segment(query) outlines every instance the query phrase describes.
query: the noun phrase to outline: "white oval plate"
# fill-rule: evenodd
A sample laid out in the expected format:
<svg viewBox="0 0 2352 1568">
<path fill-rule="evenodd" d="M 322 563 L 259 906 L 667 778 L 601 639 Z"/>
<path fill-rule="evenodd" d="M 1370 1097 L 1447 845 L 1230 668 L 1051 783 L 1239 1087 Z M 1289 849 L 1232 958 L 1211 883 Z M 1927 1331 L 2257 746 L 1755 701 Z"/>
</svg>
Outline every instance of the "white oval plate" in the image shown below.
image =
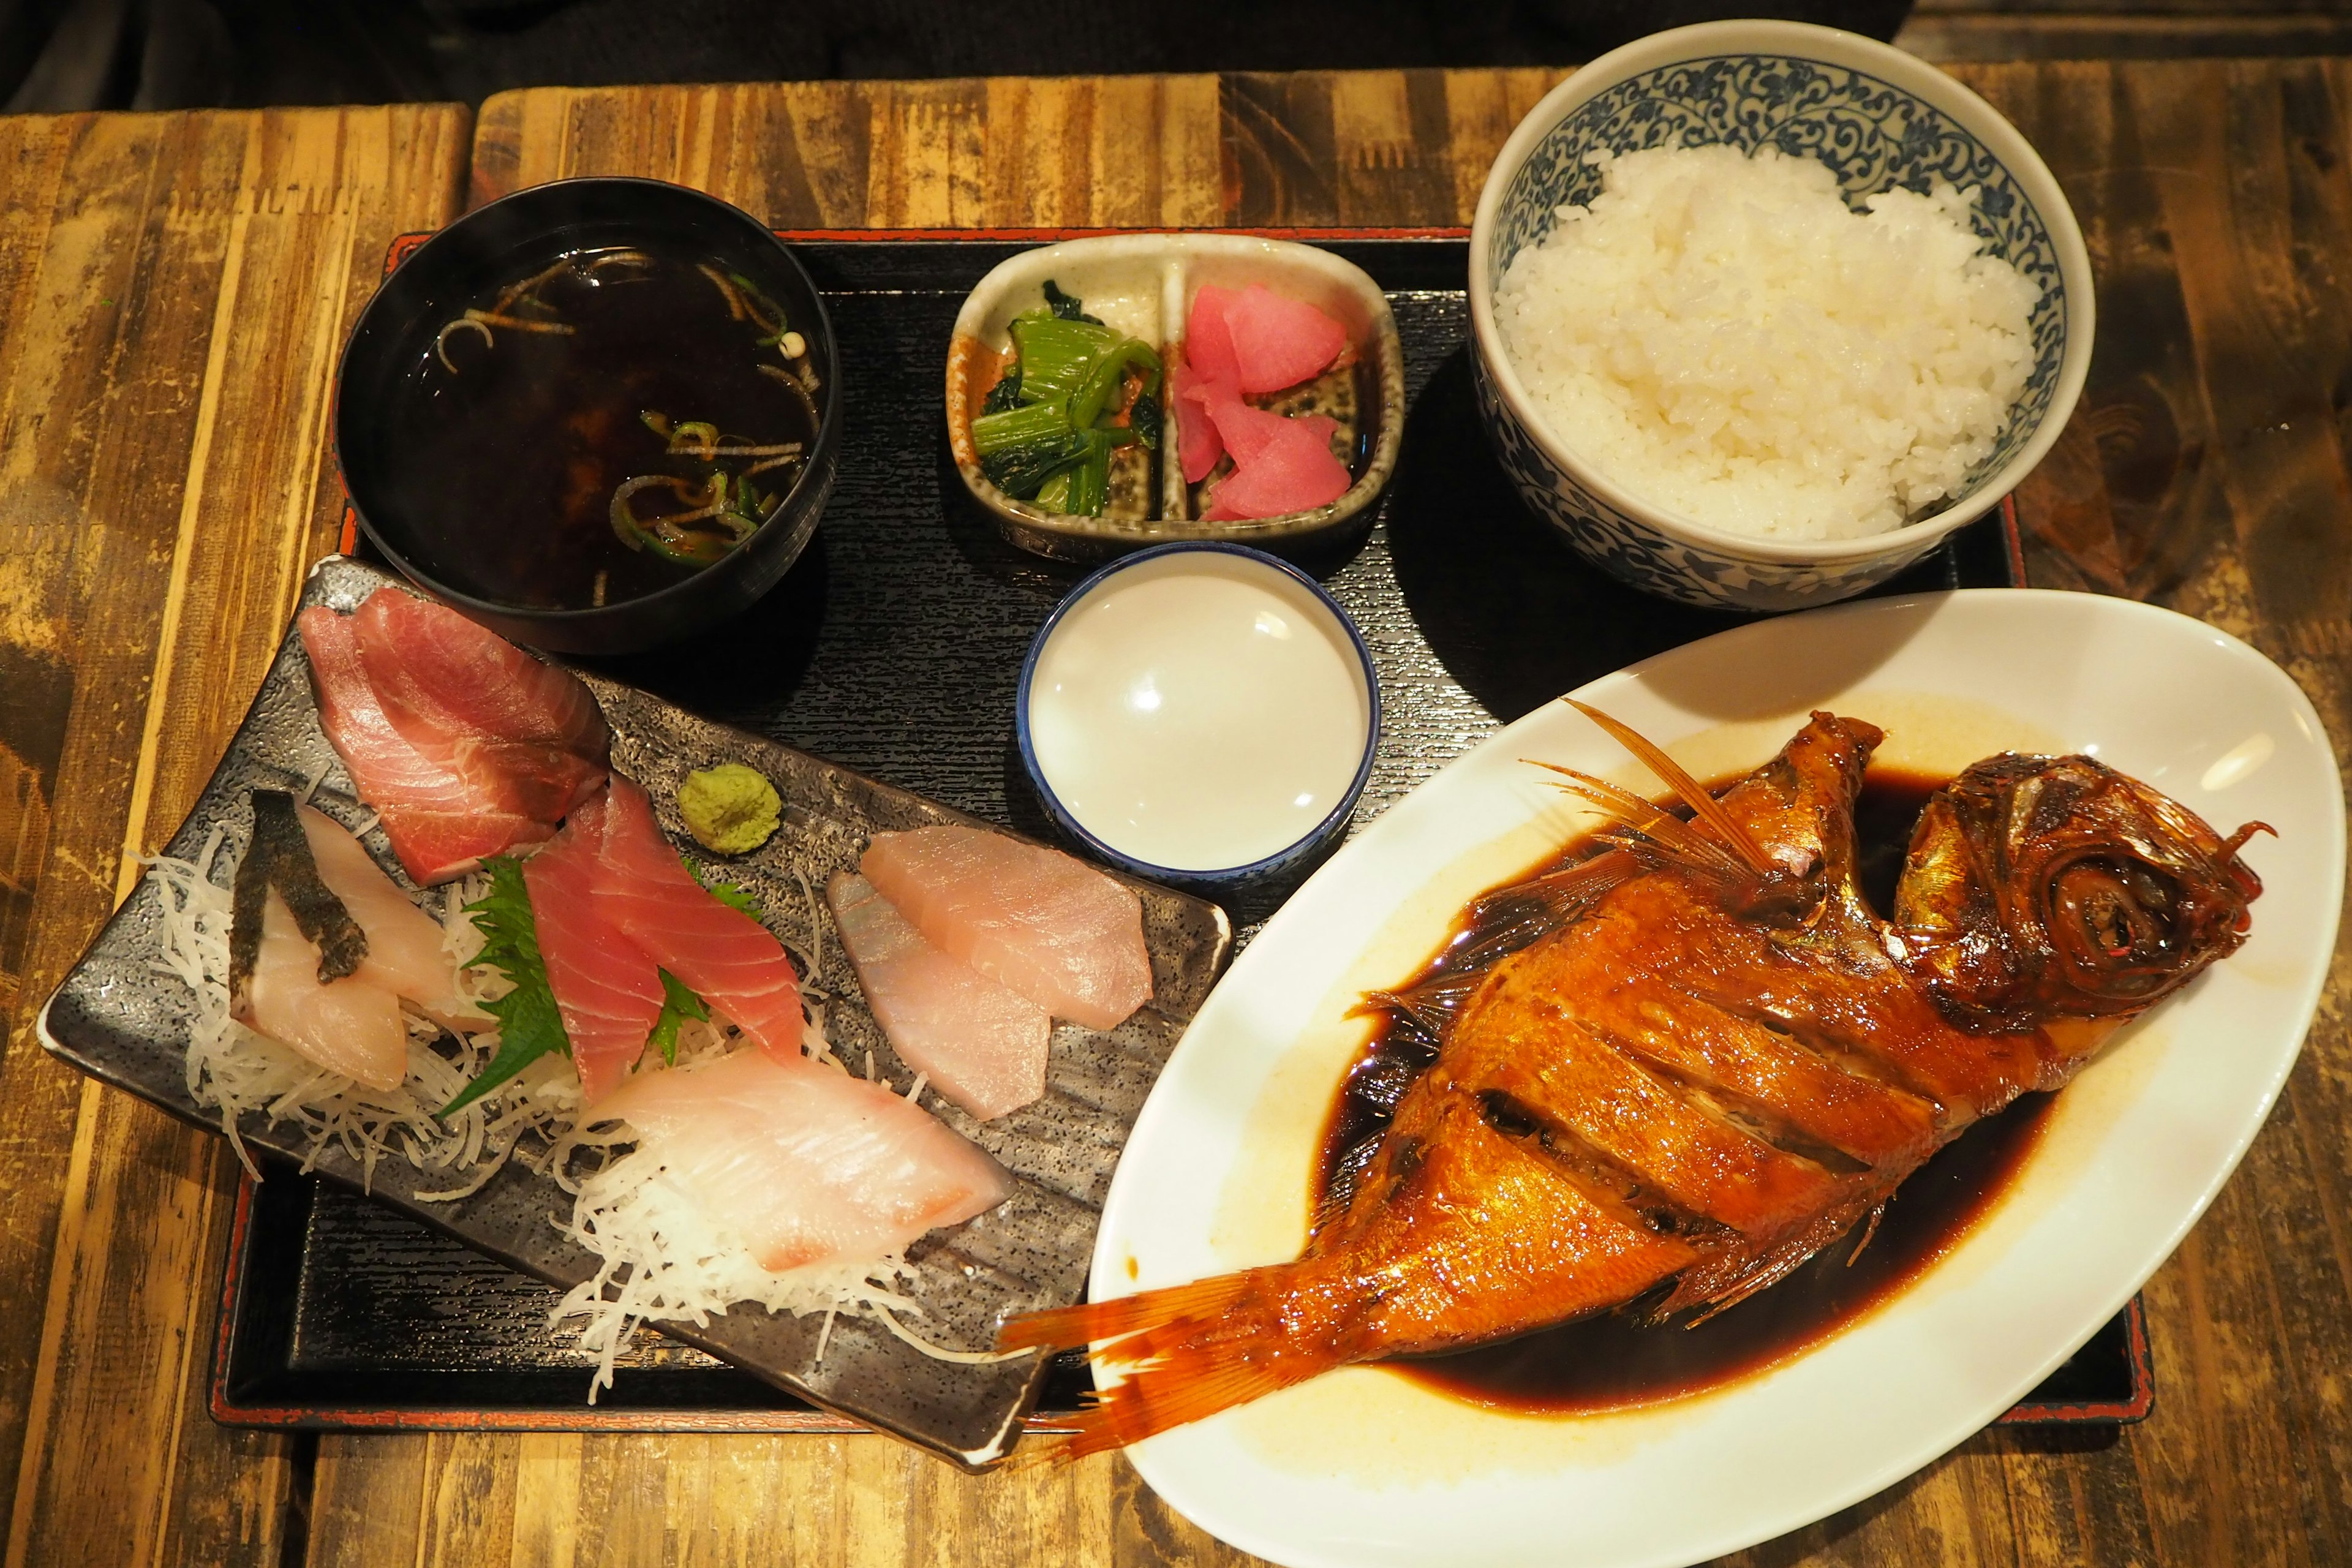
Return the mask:
<svg viewBox="0 0 2352 1568">
<path fill-rule="evenodd" d="M 1161 1497 L 1217 1537 L 1294 1568 L 1375 1564 L 1677 1565 L 1730 1552 L 1801 1526 L 1891 1485 L 1977 1432 L 2078 1348 L 2168 1257 L 2234 1167 L 2267 1113 L 2314 1015 L 2334 941 L 2345 871 L 2345 803 L 2329 742 L 2312 706 L 2280 668 L 2223 632 L 2169 612 L 2093 595 L 1990 589 L 1841 606 L 1727 631 L 1591 683 L 1577 694 L 1662 742 L 1704 777 L 1760 763 L 1815 706 L 1874 720 L 1890 731 L 1881 760 L 1949 770 L 2003 748 L 2088 752 L 2175 796 L 2226 830 L 2257 817 L 2279 830 L 2244 851 L 2266 884 L 2245 946 L 2127 1031 L 2059 1097 L 2042 1141 L 2004 1200 L 1922 1279 L 1859 1323 L 1785 1364 L 1711 1394 L 1631 1412 L 1572 1418 L 1520 1416 L 1472 1408 L 1377 1368 L 1349 1368 L 1134 1447 L 1132 1462 Z M 1144 1109 L 1110 1188 L 1092 1268 L 1095 1300 L 1295 1256 L 1305 1236 L 1307 1176 L 1328 1108 L 1369 1026 L 1344 1014 L 1362 988 L 1400 981 L 1429 955 L 1466 898 L 1541 859 L 1580 820 L 1520 758 L 1537 757 L 1657 787 L 1587 720 L 1553 703 L 1494 736 L 1396 805 L 1317 873 L 1240 958 L 1193 1021 Z"/>
</svg>

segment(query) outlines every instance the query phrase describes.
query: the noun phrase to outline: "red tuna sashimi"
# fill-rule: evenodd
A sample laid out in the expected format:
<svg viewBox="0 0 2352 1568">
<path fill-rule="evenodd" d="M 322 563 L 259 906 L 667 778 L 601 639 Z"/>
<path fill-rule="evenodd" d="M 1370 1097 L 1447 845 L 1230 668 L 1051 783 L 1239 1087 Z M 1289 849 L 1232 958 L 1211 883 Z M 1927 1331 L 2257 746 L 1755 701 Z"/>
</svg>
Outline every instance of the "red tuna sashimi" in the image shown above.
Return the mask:
<svg viewBox="0 0 2352 1568">
<path fill-rule="evenodd" d="M 1052 1021 L 1045 1009 L 934 946 L 862 877 L 836 871 L 825 889 L 840 937 L 870 1008 L 901 1059 L 949 1099 L 983 1121 L 1037 1100 L 1045 1089 Z"/>
<path fill-rule="evenodd" d="M 587 1104 L 594 1104 L 621 1085 L 643 1053 L 664 1001 L 664 990 L 656 963 L 604 915 L 593 895 L 604 832 L 604 801 L 600 797 L 577 809 L 552 845 L 525 861 L 523 868 L 541 952 Z"/>
<path fill-rule="evenodd" d="M 646 794 L 628 779 L 614 774 L 604 810 L 604 832 L 593 889 L 596 909 L 660 966 L 669 971 L 761 1047 L 782 1059 L 799 1056 L 803 1023 L 795 972 L 780 942 L 758 921 L 721 902 L 693 879 L 655 819 Z"/>
<path fill-rule="evenodd" d="M 1109 1029 L 1151 996 L 1150 960 L 1143 941 L 1139 899 L 1125 886 L 1064 854 L 982 828 L 950 826 L 875 836 L 861 860 L 861 872 L 933 945 L 1008 986 L 1055 1016 L 1097 1029 Z"/>
<path fill-rule="evenodd" d="M 596 790 L 604 778 L 610 734 L 593 699 L 577 678 L 533 658 L 450 608 L 391 587 L 379 588 L 352 616 L 364 669 L 389 721 L 420 753 L 459 774 L 470 786 L 509 809 L 551 824 Z"/>
<path fill-rule="evenodd" d="M 794 1053 L 783 1058 L 740 1050 L 706 1067 L 640 1072 L 600 1107 L 597 1119 L 624 1119 L 642 1141 L 635 1158 L 658 1161 L 707 1215 L 742 1234 L 761 1267 L 778 1271 L 829 1260 L 861 1261 L 898 1251 L 927 1231 L 964 1221 L 1001 1204 L 1011 1194 L 1011 1180 L 993 1160 L 928 1113 L 887 1089 Z"/>
<path fill-rule="evenodd" d="M 457 968 L 446 944 L 444 928 L 385 875 L 363 845 L 334 820 L 306 805 L 297 805 L 297 813 L 319 875 L 362 929 L 367 940 L 367 954 L 351 978 L 382 988 L 411 1002 L 446 1027 L 468 1029 L 487 1026 L 492 1020 L 457 988 Z"/>
<path fill-rule="evenodd" d="M 477 869 L 482 858 L 542 841 L 553 833 L 553 825 L 506 808 L 451 769 L 421 753 L 393 726 L 365 673 L 355 630 L 349 618 L 321 605 L 304 610 L 297 621 L 310 668 L 323 730 L 351 775 L 359 797 L 377 811 L 403 866 L 421 886 L 450 880 Z"/>
<path fill-rule="evenodd" d="M 1312 305 L 1254 283 L 1237 293 L 1226 292 L 1223 303 L 1223 323 L 1233 346 L 1240 390 L 1245 396 L 1275 392 L 1299 384 L 1319 374 L 1338 358 L 1347 346 L 1347 334 L 1340 323 Z"/>
<path fill-rule="evenodd" d="M 1220 427 L 1235 454 L 1236 470 L 1216 485 L 1204 521 L 1275 517 L 1322 506 L 1344 494 L 1353 482 L 1348 469 L 1331 451 L 1329 442 L 1337 423 L 1320 415 L 1288 419 L 1235 403 L 1217 409 Z M 1256 417 L 1244 421 L 1232 411 Z"/>
<path fill-rule="evenodd" d="M 237 1000 L 236 1017 L 257 1032 L 279 1042 L 322 1068 L 374 1089 L 398 1089 L 407 1074 L 408 1036 L 397 995 L 354 974 L 326 984 L 319 979 L 320 951 L 301 933 L 285 900 L 272 888 L 266 897 L 257 963 Z"/>
</svg>

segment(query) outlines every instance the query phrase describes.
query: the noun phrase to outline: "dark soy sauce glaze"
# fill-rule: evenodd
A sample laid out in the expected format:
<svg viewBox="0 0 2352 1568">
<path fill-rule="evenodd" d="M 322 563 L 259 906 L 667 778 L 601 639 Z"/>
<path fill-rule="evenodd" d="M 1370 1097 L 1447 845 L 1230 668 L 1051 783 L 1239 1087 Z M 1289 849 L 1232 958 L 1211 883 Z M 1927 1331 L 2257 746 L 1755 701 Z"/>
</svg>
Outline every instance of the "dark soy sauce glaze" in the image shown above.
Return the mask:
<svg viewBox="0 0 2352 1568">
<path fill-rule="evenodd" d="M 1534 1414 L 1586 1414 L 1652 1404 L 1700 1393 L 1770 1367 L 1826 1339 L 1906 1288 L 1969 1232 L 2006 1189 L 2039 1140 L 2053 1095 L 2030 1095 L 1954 1141 L 1898 1187 L 1869 1244 L 1855 1255 L 1859 1230 L 1831 1245 L 1784 1280 L 1696 1327 L 1642 1324 L 1637 1311 L 1600 1314 L 1473 1350 L 1388 1363 L 1418 1382 L 1475 1404 Z M 1412 1026 L 1391 1018 L 1351 1072 L 1326 1126 L 1318 1198 L 1344 1179 L 1349 1155 L 1380 1138 L 1404 1088 L 1433 1058 L 1433 1044 Z M 1861 882 L 1874 910 L 1889 910 L 1920 810 L 1948 779 L 1875 768 L 1866 777 L 1856 814 Z M 1572 844 L 1552 865 L 1581 858 L 1582 847 Z"/>
<path fill-rule="evenodd" d="M 590 265 L 618 251 L 583 250 L 536 291 L 570 335 L 493 326 L 494 343 L 468 328 L 449 331 L 443 343 L 454 374 L 428 343 L 387 409 L 389 510 L 411 524 L 417 566 L 460 591 L 504 605 L 577 609 L 593 605 L 601 573 L 608 605 L 682 583 L 701 568 L 625 545 L 611 524 L 611 497 L 628 478 L 661 472 L 703 481 L 711 464 L 666 453 L 668 443 L 640 418 L 651 410 L 676 423 L 705 420 L 750 443 L 814 442 L 810 402 L 756 367 L 786 365 L 775 346 L 759 346 L 760 327 L 732 317 L 725 294 L 697 269 L 699 255 L 638 246 L 651 266 Z M 773 507 L 797 476 L 798 463 L 760 473 L 753 481 Z M 684 510 L 665 487 L 634 497 L 641 516 Z M 470 304 L 489 310 L 514 279 L 499 279 Z"/>
</svg>

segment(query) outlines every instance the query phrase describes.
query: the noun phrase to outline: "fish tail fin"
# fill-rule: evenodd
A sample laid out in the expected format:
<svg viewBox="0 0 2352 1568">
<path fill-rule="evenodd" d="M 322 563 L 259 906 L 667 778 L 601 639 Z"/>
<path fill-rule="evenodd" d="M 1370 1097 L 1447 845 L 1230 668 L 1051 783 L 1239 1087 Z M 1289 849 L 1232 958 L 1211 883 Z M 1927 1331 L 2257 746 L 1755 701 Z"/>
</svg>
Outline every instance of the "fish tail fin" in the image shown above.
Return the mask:
<svg viewBox="0 0 2352 1568">
<path fill-rule="evenodd" d="M 1056 1346 L 1113 1340 L 1104 1357 L 1120 1365 L 1119 1378 L 1075 1417 L 1073 1436 L 1045 1451 L 1045 1458 L 1066 1462 L 1134 1443 L 1265 1395 L 1318 1374 L 1342 1360 L 1336 1351 L 1323 1355 L 1282 1332 L 1280 1305 L 1286 1294 L 1276 1278 L 1288 1271 L 1281 1267 L 1224 1276 L 1110 1301 L 1025 1316 L 1000 1331 L 1000 1345 Z"/>
<path fill-rule="evenodd" d="M 1122 1337 L 1219 1313 L 1250 1288 L 1250 1275 L 1234 1273 L 1112 1300 L 1024 1314 L 1002 1325 L 996 1345 L 1001 1350 L 1071 1348 Z"/>
<path fill-rule="evenodd" d="M 1301 1357 L 1258 1360 L 1219 1359 L 1219 1347 L 1208 1346 L 1170 1355 L 1148 1367 L 1128 1371 L 1123 1381 L 1103 1392 L 1073 1419 L 1074 1434 L 1050 1450 L 1050 1458 L 1066 1463 L 1135 1443 L 1250 1402 L 1326 1371 L 1328 1365 Z"/>
</svg>

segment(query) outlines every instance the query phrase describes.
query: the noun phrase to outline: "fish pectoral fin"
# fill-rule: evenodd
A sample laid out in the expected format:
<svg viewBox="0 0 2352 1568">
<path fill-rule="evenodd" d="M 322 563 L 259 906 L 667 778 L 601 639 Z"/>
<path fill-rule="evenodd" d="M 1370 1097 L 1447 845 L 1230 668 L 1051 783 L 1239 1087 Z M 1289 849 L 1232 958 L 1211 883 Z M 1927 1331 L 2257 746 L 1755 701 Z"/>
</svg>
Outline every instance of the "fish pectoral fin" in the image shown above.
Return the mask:
<svg viewBox="0 0 2352 1568">
<path fill-rule="evenodd" d="M 1706 1309 L 1692 1326 L 1777 1283 L 1868 1216 L 1874 1234 L 1875 1217 L 1892 1190 L 1893 1183 L 1874 1184 L 1782 1238 L 1750 1247 L 1733 1247 L 1716 1252 L 1685 1270 L 1655 1315 L 1662 1319 L 1692 1308 Z"/>
</svg>

